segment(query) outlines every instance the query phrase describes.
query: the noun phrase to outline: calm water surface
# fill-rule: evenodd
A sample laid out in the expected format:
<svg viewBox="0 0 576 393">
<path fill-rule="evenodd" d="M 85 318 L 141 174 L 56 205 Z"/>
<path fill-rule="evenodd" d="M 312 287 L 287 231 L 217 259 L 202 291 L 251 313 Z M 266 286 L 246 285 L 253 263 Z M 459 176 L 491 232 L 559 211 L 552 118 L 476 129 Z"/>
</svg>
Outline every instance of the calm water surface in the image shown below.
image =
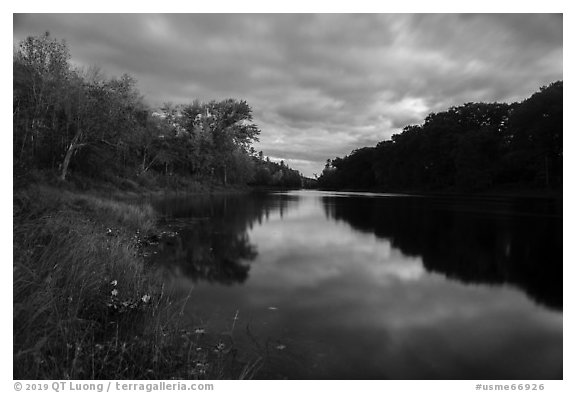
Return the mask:
<svg viewBox="0 0 576 393">
<path fill-rule="evenodd" d="M 562 223 L 561 202 L 514 199 L 437 198 L 361 193 L 330 193 L 313 190 L 250 195 L 205 196 L 167 199 L 155 202 L 165 218 L 165 225 L 179 235 L 163 239 L 152 259 L 162 266 L 172 292 L 191 296 L 184 313 L 191 326 L 202 326 L 208 333 L 232 333 L 239 353 L 265 356 L 267 360 L 255 378 L 375 379 L 562 379 Z"/>
</svg>

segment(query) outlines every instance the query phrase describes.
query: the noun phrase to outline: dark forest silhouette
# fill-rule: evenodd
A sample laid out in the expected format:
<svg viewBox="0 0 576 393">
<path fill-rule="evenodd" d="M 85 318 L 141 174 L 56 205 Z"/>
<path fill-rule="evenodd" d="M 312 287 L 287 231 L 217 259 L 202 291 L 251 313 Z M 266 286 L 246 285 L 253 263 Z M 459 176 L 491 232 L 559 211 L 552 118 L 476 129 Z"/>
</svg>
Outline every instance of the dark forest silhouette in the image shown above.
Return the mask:
<svg viewBox="0 0 576 393">
<path fill-rule="evenodd" d="M 320 187 L 330 189 L 376 189 L 384 191 L 421 191 L 452 190 L 468 192 L 482 191 L 507 187 L 520 190 L 543 189 L 562 191 L 563 81 L 557 81 L 547 86 L 520 103 L 468 103 L 443 112 L 429 114 L 422 125 L 412 125 L 405 127 L 401 133 L 393 135 L 391 139 L 378 143 L 376 147 L 365 147 L 354 151 L 345 157 L 328 160 L 319 182 Z"/>
</svg>

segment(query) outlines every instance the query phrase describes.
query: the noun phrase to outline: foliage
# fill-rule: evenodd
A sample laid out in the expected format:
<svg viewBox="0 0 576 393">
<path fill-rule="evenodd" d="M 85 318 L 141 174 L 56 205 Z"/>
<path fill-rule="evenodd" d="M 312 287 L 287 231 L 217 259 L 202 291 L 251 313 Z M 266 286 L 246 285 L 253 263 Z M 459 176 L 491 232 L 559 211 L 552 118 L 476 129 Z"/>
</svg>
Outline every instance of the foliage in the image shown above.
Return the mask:
<svg viewBox="0 0 576 393">
<path fill-rule="evenodd" d="M 300 175 L 286 166 L 255 159 L 253 145 L 261 131 L 253 122 L 252 109 L 245 100 L 228 99 L 203 103 L 195 100 L 190 104 L 176 106 L 167 104 L 158 111 L 148 107 L 139 92 L 134 78 L 125 74 L 118 78 L 107 78 L 96 69 L 82 70 L 71 66 L 69 52 L 65 42 L 56 40 L 47 33 L 40 37 L 29 37 L 20 44 L 14 54 L 13 122 L 14 126 L 14 165 L 22 172 L 34 170 L 49 170 L 58 175 L 62 182 L 70 177 L 118 182 L 119 178 L 138 183 L 140 177 L 157 178 L 160 174 L 159 185 L 178 183 L 170 178 L 179 177 L 210 184 L 259 184 L 296 187 L 300 185 Z M 263 171 L 270 172 L 269 178 Z"/>
<path fill-rule="evenodd" d="M 261 151 L 256 155 L 252 155 L 252 159 L 255 170 L 255 173 L 249 184 L 253 186 L 263 186 L 285 188 L 301 188 L 305 179 L 297 170 L 292 169 L 282 161 L 278 163 L 272 161 L 268 158 L 264 159 L 263 152 Z"/>
<path fill-rule="evenodd" d="M 346 157 L 329 160 L 318 182 L 320 187 L 335 189 L 343 188 L 362 189 L 376 188 L 386 191 L 415 191 L 456 190 L 472 192 L 504 187 L 562 190 L 562 82 L 558 81 L 545 87 L 521 103 L 506 104 L 500 103 L 468 103 L 443 112 L 430 114 L 421 125 L 406 126 L 401 133 L 393 135 L 391 139 L 378 143 L 376 147 L 369 147 L 356 150 Z"/>
</svg>

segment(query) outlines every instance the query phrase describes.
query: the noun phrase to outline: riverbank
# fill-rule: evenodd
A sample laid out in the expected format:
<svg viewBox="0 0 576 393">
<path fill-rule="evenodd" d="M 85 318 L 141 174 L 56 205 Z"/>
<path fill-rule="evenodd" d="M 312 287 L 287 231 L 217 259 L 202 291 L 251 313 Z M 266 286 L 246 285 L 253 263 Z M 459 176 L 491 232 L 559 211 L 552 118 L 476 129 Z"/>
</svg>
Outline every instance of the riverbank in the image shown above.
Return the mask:
<svg viewBox="0 0 576 393">
<path fill-rule="evenodd" d="M 142 255 L 145 239 L 156 232 L 157 214 L 148 202 L 135 200 L 135 190 L 107 189 L 82 190 L 68 184 L 58 187 L 48 184 L 33 183 L 14 189 L 13 210 L 14 231 L 13 258 L 14 331 L 13 335 L 14 379 L 186 379 L 245 378 L 250 376 L 255 364 L 241 363 L 235 356 L 230 337 L 223 337 L 188 326 L 182 326 L 179 315 L 188 299 L 178 299 L 165 292 L 160 275 L 155 266 L 146 263 Z M 160 190 L 149 190 L 153 194 Z"/>
<path fill-rule="evenodd" d="M 478 192 L 467 192 L 457 189 L 431 190 L 405 189 L 398 189 L 392 190 L 388 189 L 376 188 L 317 188 L 321 191 L 342 192 L 368 192 L 373 193 L 398 194 L 432 197 L 461 198 L 470 199 L 476 198 L 478 199 L 499 198 L 524 198 L 547 199 L 563 199 L 562 190 L 548 189 L 525 189 L 512 187 L 508 188 L 504 187 L 500 187 Z"/>
</svg>

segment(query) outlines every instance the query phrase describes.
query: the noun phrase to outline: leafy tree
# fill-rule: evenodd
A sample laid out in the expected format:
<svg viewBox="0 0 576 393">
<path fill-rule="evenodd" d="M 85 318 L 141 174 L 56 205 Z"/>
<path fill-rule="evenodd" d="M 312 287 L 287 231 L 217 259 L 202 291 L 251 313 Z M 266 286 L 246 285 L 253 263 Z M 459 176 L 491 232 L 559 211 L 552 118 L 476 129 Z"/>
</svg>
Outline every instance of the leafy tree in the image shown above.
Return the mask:
<svg viewBox="0 0 576 393">
<path fill-rule="evenodd" d="M 562 187 L 562 156 L 563 134 L 563 84 L 561 80 L 542 88 L 536 93 L 516 106 L 510 117 L 510 124 L 506 134 L 506 157 L 509 171 L 507 175 L 509 181 L 514 181 L 514 177 L 535 186 L 556 187 Z"/>
<path fill-rule="evenodd" d="M 345 157 L 327 161 L 326 167 L 318 180 L 319 186 L 327 188 L 377 188 L 388 191 L 417 191 L 446 190 L 479 191 L 511 184 L 526 188 L 562 188 L 562 81 L 546 86 L 522 103 L 469 103 L 427 116 L 423 124 L 408 126 L 389 140 L 378 143 L 376 147 L 359 149 Z"/>
<path fill-rule="evenodd" d="M 207 103 L 194 102 L 176 109 L 177 113 L 173 115 L 173 121 L 181 130 L 179 134 L 187 143 L 189 169 L 193 173 L 208 175 L 212 177 L 216 171 L 220 172 L 223 184 L 228 184 L 231 169 L 236 175 L 232 175 L 233 181 L 249 178 L 249 165 L 243 156 L 251 156 L 251 144 L 258 139 L 260 131 L 257 126 L 252 123 L 252 110 L 246 102 L 232 99 L 228 99 L 220 102 L 214 101 Z M 241 167 L 245 172 L 240 174 Z"/>
<path fill-rule="evenodd" d="M 53 131 L 60 126 L 60 112 L 65 108 L 69 81 L 72 76 L 69 63 L 70 55 L 65 42 L 52 39 L 47 32 L 44 36 L 34 37 L 29 37 L 20 43 L 14 55 L 14 95 L 13 100 L 14 134 L 14 152 L 20 161 L 27 160 L 36 161 L 39 154 L 45 147 L 57 143 L 58 135 Z"/>
<path fill-rule="evenodd" d="M 132 177 L 152 171 L 159 174 L 192 177 L 201 181 L 220 181 L 225 184 L 252 182 L 258 166 L 265 161 L 263 152 L 257 153 L 252 145 L 258 138 L 261 130 L 253 123 L 252 110 L 246 101 L 233 99 L 203 103 L 198 101 L 185 105 L 167 105 L 158 111 L 152 111 L 145 103 L 137 88 L 136 80 L 127 74 L 117 78 L 107 78 L 94 68 L 87 71 L 72 68 L 69 63 L 70 55 L 65 42 L 52 39 L 48 33 L 39 37 L 29 37 L 16 48 L 14 54 L 14 86 L 13 90 L 14 152 L 15 167 L 34 167 L 55 172 L 62 181 L 66 180 L 71 172 L 79 175 L 111 180 Z M 267 170 L 260 172 L 268 183 L 276 172 L 274 164 L 266 159 Z M 280 177 L 284 178 L 291 171 L 286 165 Z"/>
</svg>

